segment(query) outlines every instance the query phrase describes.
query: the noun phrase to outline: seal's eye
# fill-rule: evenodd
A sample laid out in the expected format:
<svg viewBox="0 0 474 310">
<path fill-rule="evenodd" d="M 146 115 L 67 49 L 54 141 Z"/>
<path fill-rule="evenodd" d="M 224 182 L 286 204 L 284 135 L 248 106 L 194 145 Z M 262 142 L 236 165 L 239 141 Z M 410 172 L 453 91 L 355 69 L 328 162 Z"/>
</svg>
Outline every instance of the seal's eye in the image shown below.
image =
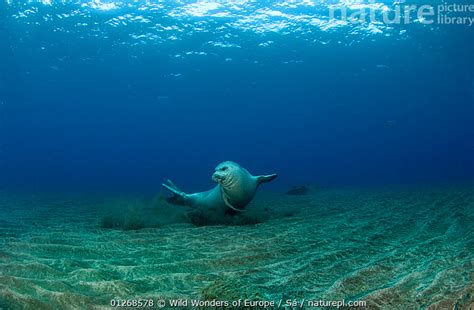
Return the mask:
<svg viewBox="0 0 474 310">
<path fill-rule="evenodd" d="M 225 171 L 229 168 L 226 167 L 223 167 L 219 170 L 224 171 Z"/>
</svg>

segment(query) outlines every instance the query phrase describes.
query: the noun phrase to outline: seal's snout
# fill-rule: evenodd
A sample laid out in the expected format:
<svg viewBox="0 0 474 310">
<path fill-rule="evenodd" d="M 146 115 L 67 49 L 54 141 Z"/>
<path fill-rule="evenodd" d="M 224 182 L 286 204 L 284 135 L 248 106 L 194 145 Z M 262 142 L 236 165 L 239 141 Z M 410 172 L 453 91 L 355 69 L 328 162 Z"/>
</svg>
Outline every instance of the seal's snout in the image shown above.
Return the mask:
<svg viewBox="0 0 474 310">
<path fill-rule="evenodd" d="M 218 183 L 222 183 L 220 182 L 224 181 L 225 177 L 220 173 L 219 172 L 215 172 L 212 176 L 212 180 Z"/>
</svg>

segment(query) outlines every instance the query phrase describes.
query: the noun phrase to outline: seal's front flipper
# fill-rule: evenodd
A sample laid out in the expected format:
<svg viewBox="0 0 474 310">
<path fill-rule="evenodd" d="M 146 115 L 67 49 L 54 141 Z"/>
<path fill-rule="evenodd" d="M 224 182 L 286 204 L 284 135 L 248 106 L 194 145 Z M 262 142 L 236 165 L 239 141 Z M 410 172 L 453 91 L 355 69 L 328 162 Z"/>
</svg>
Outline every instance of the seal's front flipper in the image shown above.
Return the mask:
<svg viewBox="0 0 474 310">
<path fill-rule="evenodd" d="M 163 186 L 172 192 L 173 192 L 174 196 L 169 198 L 167 198 L 167 201 L 172 204 L 179 205 L 187 205 L 186 202 L 186 198 L 187 194 L 186 194 L 180 190 L 179 189 L 171 180 L 167 180 L 167 182 L 161 184 L 163 185 Z"/>
<path fill-rule="evenodd" d="M 276 174 L 272 174 L 268 175 L 265 175 L 257 176 L 257 180 L 258 184 L 265 183 L 269 182 L 275 179 L 278 175 Z"/>
<path fill-rule="evenodd" d="M 222 198 L 227 207 L 228 207 L 233 210 L 238 212 L 242 212 L 246 210 L 244 209 L 240 209 L 233 206 L 229 201 L 227 196 L 223 191 L 222 193 Z"/>
</svg>

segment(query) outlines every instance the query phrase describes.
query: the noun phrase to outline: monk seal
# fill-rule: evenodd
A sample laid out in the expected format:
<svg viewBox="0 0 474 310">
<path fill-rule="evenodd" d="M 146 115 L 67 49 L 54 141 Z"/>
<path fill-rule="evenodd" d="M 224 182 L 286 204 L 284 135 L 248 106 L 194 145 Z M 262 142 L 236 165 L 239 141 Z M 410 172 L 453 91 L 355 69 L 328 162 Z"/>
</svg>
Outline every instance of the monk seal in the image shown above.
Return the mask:
<svg viewBox="0 0 474 310">
<path fill-rule="evenodd" d="M 162 185 L 174 193 L 174 197 L 169 198 L 168 201 L 173 204 L 189 206 L 193 208 L 205 208 L 223 212 L 225 214 L 235 214 L 235 212 L 243 212 L 247 206 L 255 196 L 257 189 L 260 184 L 272 181 L 277 177 L 277 174 L 254 176 L 238 164 L 231 161 L 224 161 L 216 167 L 211 179 L 218 184 L 209 191 L 187 194 L 182 191 L 169 179 Z"/>
</svg>

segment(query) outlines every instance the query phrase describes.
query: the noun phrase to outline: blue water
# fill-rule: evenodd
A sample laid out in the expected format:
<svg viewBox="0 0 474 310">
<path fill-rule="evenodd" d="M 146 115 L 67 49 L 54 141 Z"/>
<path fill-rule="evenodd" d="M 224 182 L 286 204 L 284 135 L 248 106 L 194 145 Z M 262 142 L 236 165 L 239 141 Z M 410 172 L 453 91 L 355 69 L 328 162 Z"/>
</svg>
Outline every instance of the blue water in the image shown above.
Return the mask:
<svg viewBox="0 0 474 310">
<path fill-rule="evenodd" d="M 0 309 L 73 309 L 108 308 L 114 300 L 146 299 L 170 301 L 174 299 L 280 301 L 291 300 L 364 301 L 370 309 L 468 309 L 474 295 L 474 103 L 473 26 L 416 22 L 398 25 L 367 21 L 357 24 L 328 17 L 332 5 L 372 8 L 376 17 L 396 10 L 396 3 L 295 0 L 256 1 L 54 0 L 28 1 L 0 0 Z M 160 184 L 169 177 L 186 192 L 207 190 L 216 184 L 210 178 L 218 162 L 234 160 L 255 175 L 278 173 L 278 178 L 263 186 L 243 212 L 229 213 L 223 190 L 215 191 L 212 205 L 188 203 L 193 209 L 171 204 L 186 201 L 184 195 L 167 200 L 170 195 Z"/>
<path fill-rule="evenodd" d="M 0 141 L 1 183 L 3 187 L 65 189 L 157 190 L 163 178 L 171 177 L 188 188 L 202 188 L 211 185 L 210 175 L 217 164 L 224 160 L 234 160 L 256 173 L 278 172 L 281 177 L 270 189 L 284 188 L 309 181 L 326 186 L 381 184 L 447 184 L 472 182 L 474 175 L 474 99 L 472 27 L 465 25 L 432 25 L 339 24 L 329 21 L 327 4 L 274 1 L 251 2 L 243 1 L 214 2 L 176 1 L 92 1 L 38 2 L 10 1 L 1 3 L 0 82 Z"/>
</svg>

